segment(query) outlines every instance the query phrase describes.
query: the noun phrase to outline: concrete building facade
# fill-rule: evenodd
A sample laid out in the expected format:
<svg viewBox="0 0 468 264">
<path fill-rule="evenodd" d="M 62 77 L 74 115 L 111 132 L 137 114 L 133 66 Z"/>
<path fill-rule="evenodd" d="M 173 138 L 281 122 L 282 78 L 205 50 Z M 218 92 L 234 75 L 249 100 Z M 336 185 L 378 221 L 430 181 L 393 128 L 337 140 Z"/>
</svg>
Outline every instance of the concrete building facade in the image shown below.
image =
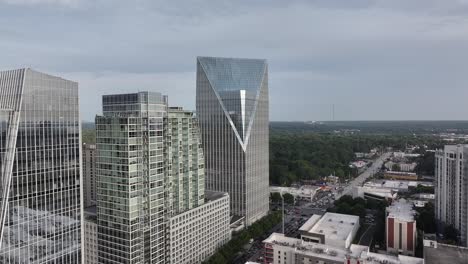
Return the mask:
<svg viewBox="0 0 468 264">
<path fill-rule="evenodd" d="M 231 239 L 229 207 L 229 195 L 225 193 L 214 192 L 206 191 L 206 202 L 202 205 L 174 216 L 169 220 L 168 227 L 169 238 L 168 242 L 169 253 L 168 251 L 170 261 L 167 263 L 179 264 L 201 263 L 215 253 L 217 250 Z"/>
<path fill-rule="evenodd" d="M 468 161 L 468 145 L 447 145 L 442 149 L 436 150 L 435 155 L 435 207 L 436 209 L 435 216 L 441 227 L 451 225 L 458 230 L 461 244 L 466 246 L 468 242 Z"/>
<path fill-rule="evenodd" d="M 89 264 L 98 264 L 98 252 L 97 227 L 98 229 L 97 221 L 96 206 L 92 206 L 84 208 L 84 217 L 83 226 L 84 240 L 82 241 L 83 247 L 83 257 L 84 263 Z"/>
<path fill-rule="evenodd" d="M 206 159 L 206 188 L 210 190 L 230 193 L 231 214 L 245 217 L 246 226 L 267 215 L 269 208 L 269 128 L 268 69 L 266 60 L 202 57 L 197 57 L 196 107 L 200 125 Z"/>
<path fill-rule="evenodd" d="M 54 263 L 81 263 L 81 242 L 82 238 L 81 227 L 82 198 L 81 159 L 81 122 L 79 112 L 78 83 L 28 69 L 0 72 L 0 249 L 0 263 L 5 264 Z"/>
</svg>

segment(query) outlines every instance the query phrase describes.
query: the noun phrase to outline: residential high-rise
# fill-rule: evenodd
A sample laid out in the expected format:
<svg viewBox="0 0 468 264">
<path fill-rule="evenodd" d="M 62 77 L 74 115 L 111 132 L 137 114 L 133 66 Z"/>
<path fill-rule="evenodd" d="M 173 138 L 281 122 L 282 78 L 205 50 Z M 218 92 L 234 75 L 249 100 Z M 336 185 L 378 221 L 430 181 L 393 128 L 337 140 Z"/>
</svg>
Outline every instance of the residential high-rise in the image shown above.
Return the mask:
<svg viewBox="0 0 468 264">
<path fill-rule="evenodd" d="M 217 192 L 205 192 L 205 165 L 200 133 L 197 119 L 191 111 L 186 111 L 178 107 L 171 107 L 168 113 L 167 128 L 165 132 L 166 139 L 165 144 L 166 148 L 168 169 L 167 187 L 167 210 L 169 218 L 167 225 L 167 244 L 168 254 L 166 258 L 167 263 L 180 264 L 200 263 L 208 258 L 220 247 L 229 241 L 231 237 L 230 227 L 229 194 Z"/>
<path fill-rule="evenodd" d="M 97 209 L 98 263 L 198 263 L 206 259 L 231 238 L 229 223 L 229 194 L 214 192 L 205 192 L 205 172 L 204 157 L 197 117 L 191 112 L 177 107 L 167 108 L 167 98 L 158 93 L 141 92 L 136 94 L 107 95 L 103 97 L 103 115 L 96 117 L 97 180 L 98 184 Z M 92 242 L 89 247 L 88 252 L 93 253 Z"/>
<path fill-rule="evenodd" d="M 205 178 L 204 159 L 203 152 L 199 130 L 198 121 L 194 116 L 193 112 L 184 110 L 179 107 L 170 107 L 168 113 L 167 130 L 165 143 L 168 155 L 167 162 L 169 163 L 168 178 L 170 188 L 168 188 L 168 210 L 172 216 L 199 206 L 204 203 L 205 188 L 204 183 Z"/>
<path fill-rule="evenodd" d="M 82 205 L 80 159 L 80 121 L 77 83 L 28 69 L 0 72 L 0 244 L 0 264 L 53 263 L 81 263 L 81 219 Z"/>
<path fill-rule="evenodd" d="M 230 196 L 231 210 L 232 214 L 245 217 L 245 223 L 249 225 L 267 214 L 269 209 L 269 137 L 268 82 L 268 69 L 266 60 L 198 57 L 197 61 L 196 108 L 201 130 L 206 162 L 206 190 L 228 192 Z"/>
<path fill-rule="evenodd" d="M 167 114 L 167 98 L 159 93 L 145 92 L 131 94 L 103 95 L 103 116 L 96 116 L 97 174 L 97 210 L 98 232 L 98 255 L 99 263 L 165 263 L 165 186 L 166 165 L 164 143 L 164 120 Z"/>
<path fill-rule="evenodd" d="M 459 231 L 460 242 L 466 246 L 468 242 L 468 145 L 447 145 L 442 149 L 436 150 L 435 157 L 435 199 L 435 206 L 436 210 L 435 215 L 438 222 L 443 226 L 452 226 Z"/>
<path fill-rule="evenodd" d="M 82 158 L 83 184 L 84 188 L 83 192 L 84 196 L 84 207 L 88 207 L 92 206 L 96 204 L 96 144 L 88 144 L 84 143 L 82 147 Z"/>
</svg>

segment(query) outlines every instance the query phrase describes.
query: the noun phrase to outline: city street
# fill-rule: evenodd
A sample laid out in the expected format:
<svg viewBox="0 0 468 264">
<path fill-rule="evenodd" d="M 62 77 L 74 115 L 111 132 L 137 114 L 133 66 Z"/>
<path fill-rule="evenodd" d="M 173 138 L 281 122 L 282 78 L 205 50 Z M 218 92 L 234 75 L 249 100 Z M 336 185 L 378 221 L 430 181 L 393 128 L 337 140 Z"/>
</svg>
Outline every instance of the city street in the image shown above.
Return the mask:
<svg viewBox="0 0 468 264">
<path fill-rule="evenodd" d="M 353 188 L 356 186 L 361 186 L 366 180 L 367 179 L 377 172 L 378 172 L 382 165 L 385 160 L 390 157 L 391 154 L 392 153 L 388 152 L 383 154 L 373 162 L 374 163 L 357 177 L 351 181 L 343 188 L 342 192 L 339 192 L 335 191 L 335 198 L 338 199 L 342 196 L 347 195 L 352 195 Z"/>
</svg>

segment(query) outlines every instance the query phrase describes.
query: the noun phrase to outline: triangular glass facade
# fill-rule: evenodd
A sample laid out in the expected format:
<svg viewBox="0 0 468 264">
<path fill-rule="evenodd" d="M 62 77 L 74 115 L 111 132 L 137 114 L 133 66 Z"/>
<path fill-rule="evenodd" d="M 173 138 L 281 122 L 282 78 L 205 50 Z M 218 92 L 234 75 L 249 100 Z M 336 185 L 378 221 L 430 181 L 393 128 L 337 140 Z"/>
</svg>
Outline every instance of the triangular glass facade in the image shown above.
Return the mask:
<svg viewBox="0 0 468 264">
<path fill-rule="evenodd" d="M 247 143 L 248 133 L 248 128 L 254 113 L 256 99 L 259 93 L 265 75 L 266 65 L 266 60 L 250 59 L 235 59 L 227 58 L 199 57 L 198 60 L 204 71 L 213 89 L 217 93 L 221 100 L 223 105 L 232 121 L 243 143 Z"/>
</svg>

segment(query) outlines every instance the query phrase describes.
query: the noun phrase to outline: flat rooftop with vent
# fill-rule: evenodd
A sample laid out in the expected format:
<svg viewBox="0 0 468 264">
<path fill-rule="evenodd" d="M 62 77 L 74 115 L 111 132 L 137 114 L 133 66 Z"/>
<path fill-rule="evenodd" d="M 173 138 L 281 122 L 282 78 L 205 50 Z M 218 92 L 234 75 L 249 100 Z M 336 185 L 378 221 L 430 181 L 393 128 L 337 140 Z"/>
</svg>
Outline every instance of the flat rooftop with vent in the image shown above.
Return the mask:
<svg viewBox="0 0 468 264">
<path fill-rule="evenodd" d="M 324 244 L 341 248 L 349 248 L 359 228 L 359 216 L 350 215 L 333 213 L 326 213 L 322 216 L 318 215 L 313 215 L 299 230 L 299 232 L 303 241 Z"/>
<path fill-rule="evenodd" d="M 310 263 L 343 264 L 424 264 L 424 259 L 398 255 L 390 255 L 374 253 L 370 252 L 367 246 L 353 244 L 348 248 L 344 248 L 321 244 L 312 242 L 308 242 L 298 239 L 285 236 L 279 233 L 272 233 L 268 238 L 263 241 L 264 245 L 264 255 L 265 263 L 274 264 L 306 264 Z"/>
</svg>

